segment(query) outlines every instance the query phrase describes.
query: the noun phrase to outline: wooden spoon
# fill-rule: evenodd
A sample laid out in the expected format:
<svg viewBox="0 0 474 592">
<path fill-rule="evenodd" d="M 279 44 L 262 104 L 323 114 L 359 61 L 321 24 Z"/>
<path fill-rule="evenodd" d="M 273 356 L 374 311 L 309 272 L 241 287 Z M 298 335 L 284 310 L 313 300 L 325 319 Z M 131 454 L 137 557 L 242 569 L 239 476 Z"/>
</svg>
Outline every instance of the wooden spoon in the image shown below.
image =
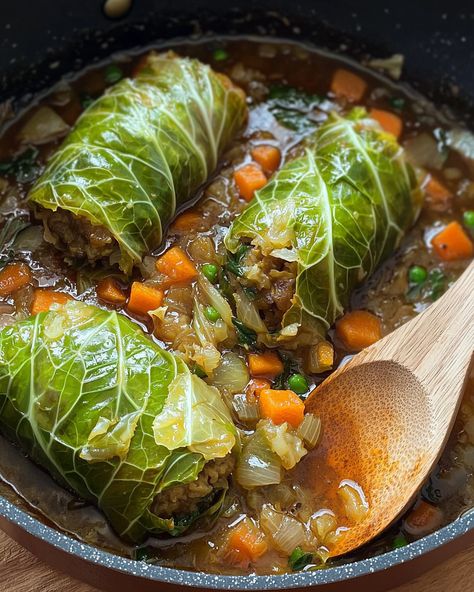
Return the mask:
<svg viewBox="0 0 474 592">
<path fill-rule="evenodd" d="M 459 408 L 474 350 L 474 262 L 444 296 L 415 318 L 357 355 L 348 363 L 338 369 L 308 397 L 306 410 L 317 415 L 322 419 L 323 433 L 321 443 L 308 459 L 307 471 L 315 484 L 319 481 L 319 492 L 326 500 L 343 479 L 353 480 L 361 486 L 369 505 L 367 514 L 340 536 L 331 550 L 331 556 L 344 554 L 366 543 L 383 531 L 409 506 L 442 453 Z M 329 467 L 330 479 L 322 474 L 323 467 Z"/>
</svg>

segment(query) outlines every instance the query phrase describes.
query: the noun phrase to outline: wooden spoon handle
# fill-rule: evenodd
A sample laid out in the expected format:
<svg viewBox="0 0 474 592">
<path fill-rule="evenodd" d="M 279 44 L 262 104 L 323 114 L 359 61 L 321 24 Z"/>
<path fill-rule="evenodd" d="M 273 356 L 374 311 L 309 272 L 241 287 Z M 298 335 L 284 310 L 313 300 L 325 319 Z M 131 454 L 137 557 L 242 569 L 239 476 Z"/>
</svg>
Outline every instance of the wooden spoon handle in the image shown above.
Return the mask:
<svg viewBox="0 0 474 592">
<path fill-rule="evenodd" d="M 472 262 L 455 284 L 436 302 L 424 312 L 393 334 L 394 360 L 411 369 L 426 389 L 435 397 L 437 392 L 444 392 L 455 398 L 459 396 L 459 390 L 463 387 L 474 352 L 474 262 Z"/>
</svg>

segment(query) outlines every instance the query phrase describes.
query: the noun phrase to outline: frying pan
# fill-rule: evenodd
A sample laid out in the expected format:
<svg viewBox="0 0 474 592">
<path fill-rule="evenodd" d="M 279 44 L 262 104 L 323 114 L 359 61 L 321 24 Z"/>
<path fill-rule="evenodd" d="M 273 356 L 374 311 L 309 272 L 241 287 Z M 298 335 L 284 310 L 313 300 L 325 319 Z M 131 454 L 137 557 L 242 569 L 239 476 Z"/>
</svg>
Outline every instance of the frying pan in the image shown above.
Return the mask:
<svg viewBox="0 0 474 592">
<path fill-rule="evenodd" d="M 135 0 L 130 10 L 121 18 L 112 20 L 105 17 L 100 0 L 81 2 L 74 0 L 17 0 L 0 4 L 0 103 L 10 98 L 17 110 L 66 74 L 107 57 L 114 52 L 191 35 L 269 35 L 301 40 L 360 60 L 368 56 L 386 57 L 398 52 L 405 56 L 404 81 L 433 100 L 439 108 L 453 112 L 468 125 L 474 126 L 474 34 L 474 10 L 470 1 L 451 0 L 446 5 L 425 0 L 400 0 L 396 3 L 324 0 L 291 1 L 277 0 L 243 0 L 239 2 L 172 0 Z M 28 511 L 21 502 L 0 497 L 0 527 L 44 561 L 101 589 L 115 591 L 138 589 L 142 592 L 176 590 L 188 585 L 199 589 L 269 590 L 314 587 L 321 590 L 342 591 L 384 591 L 418 575 L 474 541 L 474 512 L 467 513 L 439 531 L 405 547 L 381 555 L 325 570 L 277 576 L 222 576 L 199 574 L 155 566 L 122 558 L 80 542 L 44 523 Z"/>
</svg>

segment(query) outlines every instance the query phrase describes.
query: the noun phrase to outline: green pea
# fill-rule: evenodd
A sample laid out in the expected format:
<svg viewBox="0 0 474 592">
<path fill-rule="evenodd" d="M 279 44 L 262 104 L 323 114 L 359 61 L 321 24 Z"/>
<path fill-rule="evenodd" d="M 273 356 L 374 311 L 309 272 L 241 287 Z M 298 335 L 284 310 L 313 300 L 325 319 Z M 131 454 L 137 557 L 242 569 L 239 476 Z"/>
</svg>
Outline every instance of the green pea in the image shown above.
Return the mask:
<svg viewBox="0 0 474 592">
<path fill-rule="evenodd" d="M 470 229 L 474 229 L 474 210 L 469 210 L 464 212 L 463 217 L 464 224 Z"/>
<path fill-rule="evenodd" d="M 217 265 L 209 263 L 205 263 L 201 268 L 201 270 L 205 277 L 212 283 L 216 283 L 218 276 L 219 269 Z"/>
<path fill-rule="evenodd" d="M 104 77 L 107 84 L 114 84 L 123 78 L 123 72 L 121 68 L 115 64 L 111 64 L 105 68 Z"/>
<path fill-rule="evenodd" d="M 390 99 L 390 103 L 393 108 L 399 111 L 403 110 L 403 109 L 405 105 L 405 99 L 401 97 L 393 97 Z"/>
<path fill-rule="evenodd" d="M 217 320 L 221 318 L 219 312 L 212 306 L 206 306 L 204 310 L 204 313 L 207 319 L 212 322 L 216 322 Z"/>
<path fill-rule="evenodd" d="M 395 549 L 400 548 L 405 546 L 409 543 L 408 542 L 406 538 L 403 534 L 399 534 L 399 535 L 395 537 L 392 543 L 392 548 Z"/>
<path fill-rule="evenodd" d="M 87 109 L 94 101 L 95 99 L 89 95 L 83 95 L 81 98 L 81 104 L 83 108 L 83 109 Z"/>
<path fill-rule="evenodd" d="M 408 273 L 408 278 L 410 283 L 415 284 L 421 284 L 425 282 L 427 278 L 428 274 L 426 268 L 416 265 L 414 265 L 409 268 Z"/>
<path fill-rule="evenodd" d="M 306 393 L 309 389 L 308 383 L 306 379 L 302 374 L 297 373 L 292 375 L 288 379 L 288 385 L 291 390 L 298 394 L 302 394 Z"/>
<path fill-rule="evenodd" d="M 219 48 L 214 51 L 213 55 L 213 59 L 216 61 L 224 61 L 228 59 L 229 55 L 227 51 L 221 48 Z"/>
</svg>

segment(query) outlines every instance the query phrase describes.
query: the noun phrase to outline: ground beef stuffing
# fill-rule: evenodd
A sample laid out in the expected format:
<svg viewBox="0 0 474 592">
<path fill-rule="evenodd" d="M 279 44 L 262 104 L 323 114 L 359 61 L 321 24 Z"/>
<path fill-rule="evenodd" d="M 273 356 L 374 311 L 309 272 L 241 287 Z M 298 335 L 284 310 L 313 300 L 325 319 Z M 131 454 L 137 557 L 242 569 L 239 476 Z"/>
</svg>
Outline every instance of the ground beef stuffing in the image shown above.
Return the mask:
<svg viewBox="0 0 474 592">
<path fill-rule="evenodd" d="M 110 233 L 102 226 L 93 224 L 87 219 L 81 216 L 76 216 L 65 210 L 59 209 L 55 211 L 39 208 L 35 212 L 37 218 L 42 220 L 44 227 L 44 236 L 46 240 L 73 257 L 86 258 L 92 262 L 108 257 L 117 249 L 117 243 Z"/>
<path fill-rule="evenodd" d="M 198 504 L 214 490 L 220 489 L 227 486 L 227 478 L 234 468 L 235 462 L 234 456 L 230 455 L 223 458 L 208 462 L 205 466 L 195 481 L 182 485 L 175 486 L 168 489 L 158 496 L 154 503 L 152 510 L 155 514 L 161 517 L 168 517 L 185 514 L 189 514 L 198 509 Z"/>
</svg>

